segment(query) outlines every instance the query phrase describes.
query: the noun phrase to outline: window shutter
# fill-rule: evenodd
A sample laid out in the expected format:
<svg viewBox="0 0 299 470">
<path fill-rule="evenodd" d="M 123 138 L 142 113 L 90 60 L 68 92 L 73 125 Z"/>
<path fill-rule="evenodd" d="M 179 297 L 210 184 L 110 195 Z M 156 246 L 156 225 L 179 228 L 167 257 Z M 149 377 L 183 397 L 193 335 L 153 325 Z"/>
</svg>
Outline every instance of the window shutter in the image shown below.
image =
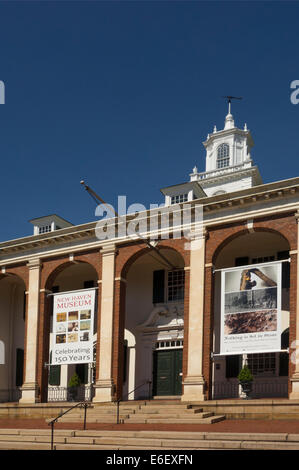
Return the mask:
<svg viewBox="0 0 299 470">
<path fill-rule="evenodd" d="M 165 270 L 158 270 L 153 272 L 153 303 L 160 303 L 164 302 L 165 282 Z"/>
<path fill-rule="evenodd" d="M 49 385 L 56 386 L 60 386 L 61 367 L 60 365 L 50 365 L 49 372 L 49 381 L 48 379 Z M 52 356 L 52 351 L 50 354 L 50 362 L 51 364 Z"/>
<path fill-rule="evenodd" d="M 290 287 L 290 264 L 289 262 L 285 262 L 283 263 L 282 264 L 282 289 L 289 289 Z"/>
<path fill-rule="evenodd" d="M 288 376 L 289 358 L 289 354 L 287 353 L 280 353 L 279 356 L 279 376 Z"/>
<path fill-rule="evenodd" d="M 249 261 L 249 257 L 239 257 L 235 259 L 235 264 L 236 268 L 238 266 L 242 266 L 246 265 L 245 266 L 250 264 Z"/>
<path fill-rule="evenodd" d="M 85 364 L 77 364 L 76 367 L 76 372 L 79 377 L 82 384 L 87 384 L 88 382 L 88 363 L 83 363 Z"/>
<path fill-rule="evenodd" d="M 241 356 L 239 355 L 233 355 L 231 356 L 226 356 L 226 378 L 236 378 L 238 375 L 240 371 L 241 367 L 240 368 L 241 362 Z"/>
<path fill-rule="evenodd" d="M 277 252 L 277 260 L 284 260 L 289 258 L 290 257 L 289 252 L 290 251 L 285 250 L 287 251 L 283 251 Z"/>
<path fill-rule="evenodd" d="M 94 287 L 94 281 L 92 280 L 87 280 L 89 281 L 84 281 L 84 289 L 90 288 Z"/>
<path fill-rule="evenodd" d="M 23 378 L 24 360 L 24 350 L 22 349 L 17 348 L 16 351 L 16 385 L 17 387 L 22 386 L 23 382 Z"/>
</svg>

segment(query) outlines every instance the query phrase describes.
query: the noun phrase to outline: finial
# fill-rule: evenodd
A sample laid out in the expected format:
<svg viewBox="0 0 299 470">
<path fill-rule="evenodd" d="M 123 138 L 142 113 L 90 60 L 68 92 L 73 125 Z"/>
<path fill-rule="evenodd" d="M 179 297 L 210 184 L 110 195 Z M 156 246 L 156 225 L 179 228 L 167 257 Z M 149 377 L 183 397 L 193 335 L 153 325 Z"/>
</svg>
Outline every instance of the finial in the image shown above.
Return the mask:
<svg viewBox="0 0 299 470">
<path fill-rule="evenodd" d="M 232 99 L 236 99 L 241 100 L 242 98 L 243 97 L 238 97 L 227 95 L 229 96 L 223 96 L 223 98 L 226 98 L 228 103 L 228 115 L 232 114 L 231 113 L 231 101 Z"/>
<path fill-rule="evenodd" d="M 215 124 L 214 128 L 213 133 L 216 133 L 217 132 L 217 128 Z"/>
<path fill-rule="evenodd" d="M 198 169 L 197 166 L 194 166 L 193 170 L 193 174 L 197 174 L 198 173 Z"/>
<path fill-rule="evenodd" d="M 244 127 L 244 131 L 245 131 L 249 130 L 247 128 L 247 124 L 245 122 Z"/>
</svg>

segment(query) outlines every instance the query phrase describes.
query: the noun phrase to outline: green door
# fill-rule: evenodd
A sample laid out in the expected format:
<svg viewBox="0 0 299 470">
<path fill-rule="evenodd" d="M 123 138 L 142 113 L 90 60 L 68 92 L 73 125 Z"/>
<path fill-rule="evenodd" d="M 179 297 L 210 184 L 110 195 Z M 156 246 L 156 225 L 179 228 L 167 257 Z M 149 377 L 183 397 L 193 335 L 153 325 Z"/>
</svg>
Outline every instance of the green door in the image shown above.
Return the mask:
<svg viewBox="0 0 299 470">
<path fill-rule="evenodd" d="M 153 383 L 153 392 L 154 396 L 166 396 L 181 395 L 182 391 L 182 349 L 169 349 L 171 350 L 158 351 L 154 351 Z"/>
</svg>

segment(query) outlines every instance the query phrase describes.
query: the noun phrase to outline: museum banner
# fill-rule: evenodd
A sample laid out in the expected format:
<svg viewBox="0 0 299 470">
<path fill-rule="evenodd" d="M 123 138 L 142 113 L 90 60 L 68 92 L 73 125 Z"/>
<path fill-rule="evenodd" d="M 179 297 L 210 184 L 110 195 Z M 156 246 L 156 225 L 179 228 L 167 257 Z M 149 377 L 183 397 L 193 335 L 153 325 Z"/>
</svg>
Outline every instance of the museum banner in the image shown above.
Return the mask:
<svg viewBox="0 0 299 470">
<path fill-rule="evenodd" d="M 282 271 L 281 262 L 268 263 L 225 269 L 221 270 L 221 323 L 220 346 L 221 354 L 227 355 L 281 351 L 281 281 Z"/>
<path fill-rule="evenodd" d="M 53 327 L 52 334 L 53 334 L 51 362 L 52 365 L 65 364 L 70 364 L 89 363 L 93 362 L 93 336 L 94 324 L 95 298 L 95 289 L 85 289 L 64 293 L 60 293 L 54 294 L 53 311 Z"/>
</svg>

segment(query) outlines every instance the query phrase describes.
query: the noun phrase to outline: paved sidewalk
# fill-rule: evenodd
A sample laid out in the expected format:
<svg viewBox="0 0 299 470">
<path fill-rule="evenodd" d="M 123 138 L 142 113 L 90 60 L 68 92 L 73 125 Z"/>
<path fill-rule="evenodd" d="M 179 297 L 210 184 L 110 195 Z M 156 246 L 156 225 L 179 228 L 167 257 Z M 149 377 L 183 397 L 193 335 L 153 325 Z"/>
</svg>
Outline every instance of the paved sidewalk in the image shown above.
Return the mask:
<svg viewBox="0 0 299 470">
<path fill-rule="evenodd" d="M 87 423 L 87 430 L 124 430 L 172 431 L 187 431 L 214 432 L 252 433 L 292 433 L 299 434 L 299 420 L 226 420 L 213 424 L 122 424 L 118 425 L 114 424 Z M 51 429 L 44 419 L 12 419 L 0 419 L 0 428 L 5 429 Z M 56 429 L 68 429 L 79 430 L 83 428 L 83 422 L 77 423 L 61 423 L 57 422 L 55 426 Z"/>
</svg>

